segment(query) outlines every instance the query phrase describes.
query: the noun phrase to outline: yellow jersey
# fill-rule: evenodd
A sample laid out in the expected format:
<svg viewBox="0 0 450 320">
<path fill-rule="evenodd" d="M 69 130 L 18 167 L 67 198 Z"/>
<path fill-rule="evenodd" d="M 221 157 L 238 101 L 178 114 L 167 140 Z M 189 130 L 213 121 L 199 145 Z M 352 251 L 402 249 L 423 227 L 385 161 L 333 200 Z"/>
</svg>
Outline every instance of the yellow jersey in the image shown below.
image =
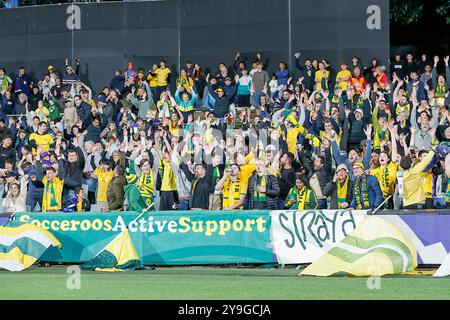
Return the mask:
<svg viewBox="0 0 450 320">
<path fill-rule="evenodd" d="M 49 151 L 50 147 L 54 142 L 54 141 L 51 135 L 50 134 L 46 134 L 32 133 L 29 138 L 29 142 L 30 141 L 34 140 L 37 146 L 40 146 L 43 150 L 44 151 Z M 31 150 L 33 151 L 33 155 L 36 155 L 36 149 L 34 148 Z"/>
<path fill-rule="evenodd" d="M 321 83 L 322 78 L 323 80 L 323 74 L 321 70 L 317 70 L 315 73 L 315 80 L 320 82 L 317 82 L 316 85 L 316 90 L 319 90 L 323 89 Z M 330 72 L 326 70 L 324 70 L 325 72 L 325 79 L 329 79 Z"/>
<path fill-rule="evenodd" d="M 173 170 L 172 170 L 170 162 L 165 160 L 161 160 L 161 164 L 163 167 L 163 172 L 161 186 L 161 191 L 175 191 L 177 190 L 175 176 Z"/>
<path fill-rule="evenodd" d="M 104 172 L 99 168 L 94 169 L 94 175 L 96 176 L 98 180 L 97 195 L 97 202 L 106 202 L 107 200 L 107 190 L 109 182 L 111 181 L 114 175 L 112 170 L 108 170 Z"/>
<path fill-rule="evenodd" d="M 157 76 L 153 76 L 151 73 L 147 76 L 147 80 L 149 84 L 150 89 L 151 88 L 156 88 L 158 85 L 158 81 Z"/>
<path fill-rule="evenodd" d="M 374 169 L 370 170 L 370 174 L 376 177 L 379 183 L 384 198 L 390 195 L 394 195 L 396 176 L 397 178 L 398 164 L 391 161 L 387 166 L 381 167 Z"/>
<path fill-rule="evenodd" d="M 157 79 L 157 86 L 167 86 L 168 82 L 167 83 L 168 77 L 171 72 L 169 68 L 163 68 L 165 69 L 158 68 L 155 72 Z"/>
<path fill-rule="evenodd" d="M 234 182 L 232 182 L 229 177 L 225 182 L 223 188 L 223 208 L 232 206 L 238 202 L 240 198 L 241 193 L 242 194 L 246 195 L 247 193 L 247 184 L 243 183 L 239 178 Z M 243 206 L 240 206 L 239 209 L 243 209 Z"/>
<path fill-rule="evenodd" d="M 343 89 L 341 90 L 346 91 L 348 87 L 349 81 L 351 81 L 351 72 L 348 70 L 342 70 L 338 72 L 336 78 L 344 78 L 348 77 L 349 79 L 350 80 L 338 82 L 338 85 Z"/>
</svg>

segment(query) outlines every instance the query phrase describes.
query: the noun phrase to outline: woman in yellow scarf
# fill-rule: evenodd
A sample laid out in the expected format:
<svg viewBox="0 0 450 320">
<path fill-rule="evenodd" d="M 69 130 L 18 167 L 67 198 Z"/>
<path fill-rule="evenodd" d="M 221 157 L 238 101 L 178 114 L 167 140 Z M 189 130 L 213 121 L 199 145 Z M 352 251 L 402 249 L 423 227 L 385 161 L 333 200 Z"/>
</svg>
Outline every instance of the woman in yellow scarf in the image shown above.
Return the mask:
<svg viewBox="0 0 450 320">
<path fill-rule="evenodd" d="M 389 128 L 391 139 L 392 150 L 392 154 L 390 157 L 388 152 L 383 150 L 381 152 L 379 157 L 380 167 L 371 170 L 369 174 L 376 177 L 379 183 L 381 190 L 383 194 L 383 199 L 394 195 L 396 178 L 398 169 L 397 143 L 395 138 L 396 134 L 391 122 Z M 385 207 L 387 209 L 393 209 L 393 196 L 386 202 Z"/>
<path fill-rule="evenodd" d="M 286 199 L 285 208 L 293 210 L 309 210 L 317 208 L 317 200 L 316 196 L 314 192 L 308 185 L 306 178 L 300 174 L 296 174 L 296 183 L 295 187 L 291 188 L 288 195 Z"/>
</svg>

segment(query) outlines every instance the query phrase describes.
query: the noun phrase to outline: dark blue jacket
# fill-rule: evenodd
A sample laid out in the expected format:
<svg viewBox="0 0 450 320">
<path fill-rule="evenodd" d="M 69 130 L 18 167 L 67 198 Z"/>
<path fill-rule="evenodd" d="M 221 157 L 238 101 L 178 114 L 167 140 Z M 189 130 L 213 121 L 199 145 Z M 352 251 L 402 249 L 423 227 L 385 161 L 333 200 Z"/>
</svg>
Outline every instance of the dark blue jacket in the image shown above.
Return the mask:
<svg viewBox="0 0 450 320">
<path fill-rule="evenodd" d="M 289 70 L 285 69 L 283 70 L 277 70 L 275 73 L 277 77 L 278 81 L 277 80 L 278 85 L 286 85 L 287 87 L 287 84 L 289 76 Z"/>
<path fill-rule="evenodd" d="M 116 76 L 111 80 L 110 84 L 110 88 L 113 89 L 117 89 L 122 93 L 124 89 L 125 79 L 122 75 L 118 75 L 120 76 Z"/>
<path fill-rule="evenodd" d="M 80 106 L 81 107 L 77 107 L 77 113 L 78 117 L 82 120 L 83 124 L 83 126 L 88 124 L 91 118 L 92 114 L 91 109 L 92 111 L 92 109 L 91 105 L 90 105 L 84 101 L 83 101 Z"/>
<path fill-rule="evenodd" d="M 14 113 L 15 104 L 15 100 L 14 98 L 10 99 L 7 99 L 5 94 L 2 97 L 2 112 L 6 115 L 10 115 Z"/>
<path fill-rule="evenodd" d="M 23 93 L 27 95 L 28 97 L 29 93 L 29 86 L 30 82 L 27 74 L 24 74 L 22 77 L 18 76 L 16 77 L 14 85 L 15 94 L 18 95 L 19 93 Z"/>
<path fill-rule="evenodd" d="M 362 209 L 373 209 L 378 207 L 383 201 L 383 197 L 381 189 L 378 181 L 375 176 L 367 175 L 367 183 L 369 203 L 369 207 L 364 207 L 363 200 L 363 193 L 361 189 L 359 193 L 360 197 L 360 201 L 363 207 Z M 355 187 L 356 183 L 353 184 L 353 189 L 352 193 L 353 197 L 352 201 L 350 205 L 351 208 L 356 208 L 357 204 L 355 193 Z M 359 188 L 362 189 L 362 176 L 355 178 L 355 182 L 358 178 L 360 180 L 359 184 Z"/>
</svg>

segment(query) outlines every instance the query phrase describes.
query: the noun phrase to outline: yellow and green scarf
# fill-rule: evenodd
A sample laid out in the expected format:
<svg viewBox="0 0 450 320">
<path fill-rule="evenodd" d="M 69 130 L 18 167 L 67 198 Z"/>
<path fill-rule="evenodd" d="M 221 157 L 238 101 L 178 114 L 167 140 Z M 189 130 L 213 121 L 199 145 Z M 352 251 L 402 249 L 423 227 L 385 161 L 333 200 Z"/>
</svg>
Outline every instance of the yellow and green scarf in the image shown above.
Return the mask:
<svg viewBox="0 0 450 320">
<path fill-rule="evenodd" d="M 267 198 L 266 193 L 259 193 L 257 190 L 258 183 L 257 185 L 257 182 L 256 184 L 258 175 L 256 174 L 255 175 L 254 196 L 254 202 L 267 202 Z M 267 189 L 268 177 L 267 172 L 265 172 L 260 181 L 259 186 L 264 187 L 262 188 Z"/>
<path fill-rule="evenodd" d="M 368 193 L 367 182 L 367 176 L 368 175 L 364 174 L 360 178 L 356 178 L 354 187 L 355 189 L 355 194 L 357 205 L 357 209 L 362 209 L 369 208 L 370 206 Z M 361 205 L 361 192 L 362 192 L 363 202 Z M 360 183 L 360 180 L 362 180 L 362 183 Z M 362 190 L 361 189 L 362 186 Z"/>
<path fill-rule="evenodd" d="M 346 202 L 347 193 L 348 189 L 348 184 L 349 178 L 348 175 L 345 181 L 344 181 L 342 185 L 341 184 L 341 183 L 338 179 L 337 184 L 337 198 L 338 208 L 341 209 L 344 202 Z"/>
</svg>

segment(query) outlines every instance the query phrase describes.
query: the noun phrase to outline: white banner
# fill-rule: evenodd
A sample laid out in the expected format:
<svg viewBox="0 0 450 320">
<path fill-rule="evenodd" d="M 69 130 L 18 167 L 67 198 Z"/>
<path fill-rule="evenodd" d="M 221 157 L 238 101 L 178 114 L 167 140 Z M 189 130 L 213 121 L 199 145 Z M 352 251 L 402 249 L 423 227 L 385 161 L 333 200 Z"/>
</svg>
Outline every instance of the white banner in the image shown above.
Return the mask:
<svg viewBox="0 0 450 320">
<path fill-rule="evenodd" d="M 367 210 L 304 210 L 300 211 L 290 210 L 270 211 L 271 219 L 271 242 L 273 246 L 273 250 L 276 255 L 278 263 L 283 264 L 289 264 L 310 263 L 314 261 L 343 239 L 349 234 L 365 219 Z"/>
</svg>

